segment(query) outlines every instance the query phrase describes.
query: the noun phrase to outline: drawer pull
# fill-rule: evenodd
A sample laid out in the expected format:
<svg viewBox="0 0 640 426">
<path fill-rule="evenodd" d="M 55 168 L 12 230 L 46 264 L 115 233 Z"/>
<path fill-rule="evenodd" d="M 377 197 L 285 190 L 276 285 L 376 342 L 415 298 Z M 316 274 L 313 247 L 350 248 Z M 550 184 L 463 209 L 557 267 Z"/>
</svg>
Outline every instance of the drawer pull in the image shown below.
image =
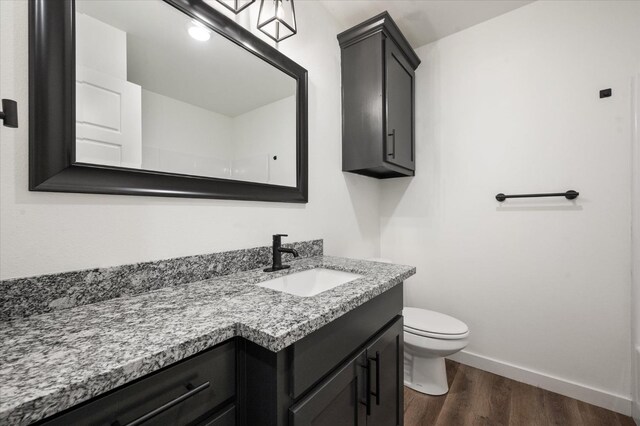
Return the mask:
<svg viewBox="0 0 640 426">
<path fill-rule="evenodd" d="M 127 424 L 126 426 L 136 426 L 141 424 L 147 421 L 193 396 L 206 389 L 210 386 L 210 381 L 203 384 L 190 390 L 186 393 L 167 403 L 147 413 Z M 112 425 L 119 425 L 119 422 L 116 422 Z M 187 388 L 193 387 L 190 383 Z"/>
</svg>

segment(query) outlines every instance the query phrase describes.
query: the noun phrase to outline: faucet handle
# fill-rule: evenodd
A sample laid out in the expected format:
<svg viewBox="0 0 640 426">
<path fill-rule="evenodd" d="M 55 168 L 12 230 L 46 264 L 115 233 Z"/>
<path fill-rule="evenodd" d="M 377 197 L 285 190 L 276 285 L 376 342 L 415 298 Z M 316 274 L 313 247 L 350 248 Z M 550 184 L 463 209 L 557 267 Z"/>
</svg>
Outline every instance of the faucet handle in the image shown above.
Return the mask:
<svg viewBox="0 0 640 426">
<path fill-rule="evenodd" d="M 274 247 L 276 246 L 280 246 L 281 242 L 281 237 L 286 237 L 289 235 L 285 234 L 274 234 L 273 237 L 273 241 Z"/>
</svg>

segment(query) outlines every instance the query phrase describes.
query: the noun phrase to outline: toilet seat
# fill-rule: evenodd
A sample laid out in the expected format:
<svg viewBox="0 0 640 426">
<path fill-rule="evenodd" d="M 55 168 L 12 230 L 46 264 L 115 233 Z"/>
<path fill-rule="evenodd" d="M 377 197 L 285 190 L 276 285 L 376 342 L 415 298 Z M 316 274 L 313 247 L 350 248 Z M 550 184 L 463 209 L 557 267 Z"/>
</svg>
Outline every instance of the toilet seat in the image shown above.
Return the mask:
<svg viewBox="0 0 640 426">
<path fill-rule="evenodd" d="M 466 338 L 469 334 L 469 329 L 465 323 L 455 318 L 438 312 L 417 308 L 408 307 L 403 309 L 404 323 L 404 331 L 419 336 L 445 340 L 457 340 Z"/>
<path fill-rule="evenodd" d="M 443 334 L 428 332 L 422 330 L 418 330 L 404 326 L 404 332 L 412 334 L 418 336 L 444 340 L 458 340 L 463 339 L 469 336 L 469 332 L 461 334 Z"/>
</svg>

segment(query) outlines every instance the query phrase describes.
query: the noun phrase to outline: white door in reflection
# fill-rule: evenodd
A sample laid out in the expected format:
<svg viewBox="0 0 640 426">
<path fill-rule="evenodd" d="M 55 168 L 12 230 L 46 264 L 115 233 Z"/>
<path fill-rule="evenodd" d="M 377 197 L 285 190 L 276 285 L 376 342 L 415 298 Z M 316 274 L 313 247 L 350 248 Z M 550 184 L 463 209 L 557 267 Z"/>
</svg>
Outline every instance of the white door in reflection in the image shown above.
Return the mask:
<svg viewBox="0 0 640 426">
<path fill-rule="evenodd" d="M 76 98 L 77 105 L 81 105 L 76 116 L 76 161 L 81 162 L 133 168 L 140 168 L 142 163 L 141 104 L 141 90 L 140 86 L 106 75 L 85 67 L 78 67 L 76 75 Z"/>
</svg>

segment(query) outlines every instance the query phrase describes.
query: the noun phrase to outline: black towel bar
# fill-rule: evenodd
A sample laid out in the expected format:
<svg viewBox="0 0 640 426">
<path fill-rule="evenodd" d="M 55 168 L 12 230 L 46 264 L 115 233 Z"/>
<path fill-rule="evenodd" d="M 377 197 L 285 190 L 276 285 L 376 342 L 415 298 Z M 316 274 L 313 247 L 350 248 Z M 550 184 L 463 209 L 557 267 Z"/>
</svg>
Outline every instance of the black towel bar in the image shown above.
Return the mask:
<svg viewBox="0 0 640 426">
<path fill-rule="evenodd" d="M 502 193 L 497 194 L 495 197 L 497 201 L 502 202 L 509 198 L 526 198 L 549 197 L 564 197 L 569 200 L 575 199 L 579 196 L 579 192 L 572 190 L 570 190 L 563 193 L 548 193 L 530 194 L 526 194 L 506 195 Z"/>
</svg>

